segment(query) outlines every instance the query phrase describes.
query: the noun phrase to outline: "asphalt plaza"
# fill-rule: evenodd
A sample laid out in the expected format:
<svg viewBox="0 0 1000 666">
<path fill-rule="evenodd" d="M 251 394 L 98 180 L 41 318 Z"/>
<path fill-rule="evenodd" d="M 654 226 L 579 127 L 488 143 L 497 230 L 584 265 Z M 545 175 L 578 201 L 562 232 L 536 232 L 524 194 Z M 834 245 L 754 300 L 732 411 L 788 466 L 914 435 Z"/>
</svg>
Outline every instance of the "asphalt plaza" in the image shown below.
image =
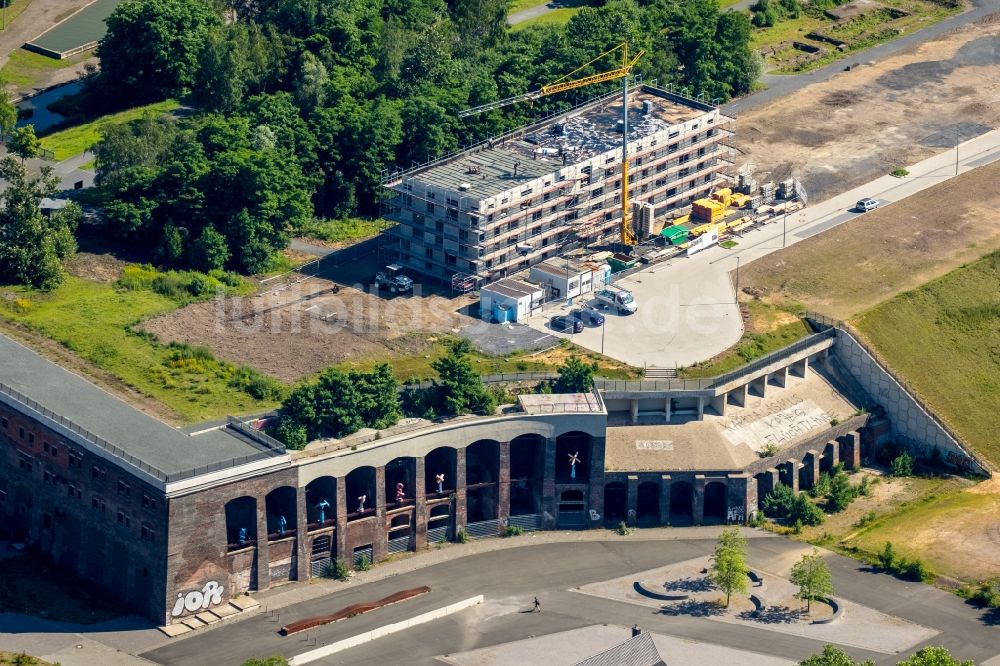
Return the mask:
<svg viewBox="0 0 1000 666">
<path fill-rule="evenodd" d="M 292 656 L 483 593 L 484 603 L 429 624 L 386 637 L 313 663 L 322 664 L 436 664 L 441 657 L 604 623 L 627 627 L 637 624 L 654 633 L 797 662 L 822 648 L 822 640 L 688 615 L 667 615 L 654 608 L 579 593 L 576 588 L 706 556 L 716 544 L 705 529 L 664 529 L 641 531 L 626 538 L 608 533 L 590 535 L 562 533 L 563 542 L 532 545 L 533 536 L 518 537 L 514 542 L 497 542 L 498 550 L 461 557 L 463 546 L 449 547 L 447 555 L 433 551 L 412 557 L 412 567 L 379 581 L 361 585 L 329 584 L 334 593 L 280 609 L 278 621 L 263 615 L 174 640 L 141 656 L 160 664 L 238 664 L 247 658 L 278 654 Z M 954 596 L 927 585 L 904 582 L 837 555 L 827 553 L 837 597 L 908 622 L 937 630 L 938 634 L 899 653 L 907 655 L 925 644 L 944 645 L 956 656 L 981 662 L 998 654 L 994 629 L 980 612 Z M 285 623 L 425 583 L 433 591 L 420 598 L 317 629 L 306 639 L 280 636 L 276 630 Z M 807 546 L 792 540 L 751 531 L 749 565 L 784 576 Z M 895 664 L 899 655 L 844 646 L 856 658 L 870 658 L 881 664 Z M 535 596 L 540 600 L 542 613 L 529 613 Z M 418 566 L 420 558 L 436 559 L 438 563 L 422 568 Z M 549 540 L 557 534 L 538 537 Z"/>
</svg>

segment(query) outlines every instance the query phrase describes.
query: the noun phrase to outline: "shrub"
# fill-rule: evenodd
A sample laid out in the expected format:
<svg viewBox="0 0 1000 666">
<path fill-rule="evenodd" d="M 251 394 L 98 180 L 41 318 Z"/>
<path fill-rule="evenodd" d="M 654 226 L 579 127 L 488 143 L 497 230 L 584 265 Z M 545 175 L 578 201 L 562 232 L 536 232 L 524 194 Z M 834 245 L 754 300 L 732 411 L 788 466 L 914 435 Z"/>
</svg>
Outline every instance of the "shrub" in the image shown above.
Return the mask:
<svg viewBox="0 0 1000 666">
<path fill-rule="evenodd" d="M 326 577 L 333 578 L 339 580 L 347 580 L 350 576 L 350 570 L 346 563 L 340 559 L 330 561 L 324 573 Z"/>
<path fill-rule="evenodd" d="M 970 601 L 974 603 L 992 608 L 1000 607 L 1000 578 L 984 580 L 969 596 Z"/>
<path fill-rule="evenodd" d="M 360 571 L 369 571 L 372 567 L 372 563 L 371 558 L 367 555 L 361 555 L 357 560 L 356 569 Z"/>
<path fill-rule="evenodd" d="M 912 475 L 913 471 L 913 458 L 908 453 L 904 451 L 894 458 L 891 463 L 891 475 L 895 477 L 907 477 Z"/>
<path fill-rule="evenodd" d="M 780 450 L 779 445 L 773 442 L 769 442 L 762 447 L 760 451 L 758 451 L 758 456 L 761 458 L 766 458 L 771 457 L 777 455 Z"/>
<path fill-rule="evenodd" d="M 871 487 L 873 484 L 873 478 L 869 475 L 864 475 L 862 479 L 857 488 L 858 495 L 866 497 L 870 495 L 871 491 Z"/>
<path fill-rule="evenodd" d="M 306 427 L 298 423 L 293 419 L 286 417 L 282 417 L 279 421 L 272 434 L 277 439 L 284 443 L 288 449 L 295 450 L 299 450 L 304 449 L 308 442 Z"/>
<path fill-rule="evenodd" d="M 523 535 L 523 530 L 520 526 L 516 525 L 509 525 L 509 524 L 505 527 L 502 537 L 514 537 Z"/>
<path fill-rule="evenodd" d="M 795 500 L 795 493 L 790 487 L 783 485 L 777 485 L 764 499 L 761 505 L 762 510 L 768 517 L 775 518 L 785 518 L 790 514 L 791 508 Z"/>
<path fill-rule="evenodd" d="M 751 518 L 748 522 L 749 526 L 756 528 L 761 528 L 765 525 L 766 519 L 763 511 L 755 511 L 751 514 Z"/>
<path fill-rule="evenodd" d="M 627 536 L 633 533 L 633 529 L 628 526 L 623 520 L 618 525 L 616 529 L 616 533 L 622 536 Z"/>
<path fill-rule="evenodd" d="M 931 580 L 933 576 L 929 569 L 921 559 L 918 558 L 911 561 L 901 561 L 897 567 L 896 572 L 909 580 L 919 582 L 923 582 Z"/>
<path fill-rule="evenodd" d="M 797 495 L 789 513 L 789 519 L 793 521 L 812 526 L 818 525 L 824 523 L 825 517 L 821 509 L 809 499 L 807 494 L 801 494 Z"/>
<path fill-rule="evenodd" d="M 843 471 L 839 471 L 830 479 L 830 485 L 827 497 L 828 501 L 827 506 L 832 512 L 840 512 L 847 508 L 851 502 L 857 495 L 857 490 L 851 485 L 847 476 Z"/>
<path fill-rule="evenodd" d="M 247 366 L 239 366 L 228 381 L 229 386 L 241 390 L 257 400 L 280 400 L 284 394 L 284 388 L 278 381 Z"/>
<path fill-rule="evenodd" d="M 456 540 L 458 543 L 465 544 L 469 542 L 470 538 L 467 530 L 463 529 L 459 529 L 456 534 Z"/>
<path fill-rule="evenodd" d="M 803 523 L 800 518 L 795 520 L 793 527 L 793 533 L 797 535 L 801 534 L 803 527 Z"/>
<path fill-rule="evenodd" d="M 810 496 L 814 498 L 826 496 L 830 492 L 831 486 L 831 477 L 827 472 L 820 475 L 819 479 L 808 492 Z"/>
<path fill-rule="evenodd" d="M 862 528 L 874 522 L 877 517 L 875 511 L 871 511 L 866 514 L 862 516 L 859 520 L 854 523 L 854 527 Z"/>
<path fill-rule="evenodd" d="M 891 542 L 886 542 L 886 543 L 881 553 L 877 555 L 878 565 L 883 569 L 889 571 L 895 570 L 897 563 L 897 557 Z"/>
<path fill-rule="evenodd" d="M 903 168 L 897 168 L 890 172 L 890 175 L 900 178 L 907 176 L 909 173 L 907 169 Z"/>
</svg>

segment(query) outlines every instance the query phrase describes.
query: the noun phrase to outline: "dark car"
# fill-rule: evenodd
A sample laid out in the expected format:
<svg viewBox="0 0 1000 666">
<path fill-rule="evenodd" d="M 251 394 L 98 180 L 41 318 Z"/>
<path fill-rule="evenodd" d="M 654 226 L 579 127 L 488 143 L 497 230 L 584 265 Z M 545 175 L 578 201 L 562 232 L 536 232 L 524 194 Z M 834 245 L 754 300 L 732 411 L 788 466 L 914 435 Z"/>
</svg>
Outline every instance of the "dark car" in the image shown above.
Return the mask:
<svg viewBox="0 0 1000 666">
<path fill-rule="evenodd" d="M 587 325 L 598 327 L 603 325 L 605 320 L 604 314 L 595 308 L 591 307 L 585 307 L 573 312 L 573 316 Z"/>
<path fill-rule="evenodd" d="M 560 315 L 553 317 L 550 321 L 550 325 L 552 329 L 558 332 L 573 333 L 581 332 L 584 328 L 583 322 L 576 318 L 570 316 Z"/>
</svg>

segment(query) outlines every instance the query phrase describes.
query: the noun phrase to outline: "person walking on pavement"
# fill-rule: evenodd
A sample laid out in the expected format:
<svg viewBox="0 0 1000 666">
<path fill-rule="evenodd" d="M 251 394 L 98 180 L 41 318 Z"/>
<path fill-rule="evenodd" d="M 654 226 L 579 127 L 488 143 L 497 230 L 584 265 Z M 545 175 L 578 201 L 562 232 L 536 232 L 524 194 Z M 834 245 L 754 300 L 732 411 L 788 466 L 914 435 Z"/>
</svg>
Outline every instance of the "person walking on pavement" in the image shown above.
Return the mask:
<svg viewBox="0 0 1000 666">
<path fill-rule="evenodd" d="M 537 597 L 534 597 L 534 604 L 532 613 L 533 612 L 541 612 L 540 609 L 540 603 Z"/>
</svg>

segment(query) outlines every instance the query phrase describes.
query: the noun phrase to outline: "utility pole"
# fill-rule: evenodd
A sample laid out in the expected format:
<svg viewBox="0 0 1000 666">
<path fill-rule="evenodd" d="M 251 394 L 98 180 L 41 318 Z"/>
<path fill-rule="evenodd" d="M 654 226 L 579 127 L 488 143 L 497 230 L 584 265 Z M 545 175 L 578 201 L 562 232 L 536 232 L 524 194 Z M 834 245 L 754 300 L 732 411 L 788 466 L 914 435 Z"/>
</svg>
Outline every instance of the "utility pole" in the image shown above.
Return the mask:
<svg viewBox="0 0 1000 666">
<path fill-rule="evenodd" d="M 603 356 L 604 352 L 605 334 L 605 329 L 607 317 L 606 312 L 602 319 L 602 328 L 601 349 L 601 353 Z"/>
<path fill-rule="evenodd" d="M 786 202 L 783 218 L 783 240 L 782 247 L 785 248 L 786 246 L 787 220 L 788 214 L 787 207 L 789 202 Z"/>
<path fill-rule="evenodd" d="M 955 151 L 955 175 L 957 176 L 959 172 L 959 144 L 956 144 Z"/>
</svg>

